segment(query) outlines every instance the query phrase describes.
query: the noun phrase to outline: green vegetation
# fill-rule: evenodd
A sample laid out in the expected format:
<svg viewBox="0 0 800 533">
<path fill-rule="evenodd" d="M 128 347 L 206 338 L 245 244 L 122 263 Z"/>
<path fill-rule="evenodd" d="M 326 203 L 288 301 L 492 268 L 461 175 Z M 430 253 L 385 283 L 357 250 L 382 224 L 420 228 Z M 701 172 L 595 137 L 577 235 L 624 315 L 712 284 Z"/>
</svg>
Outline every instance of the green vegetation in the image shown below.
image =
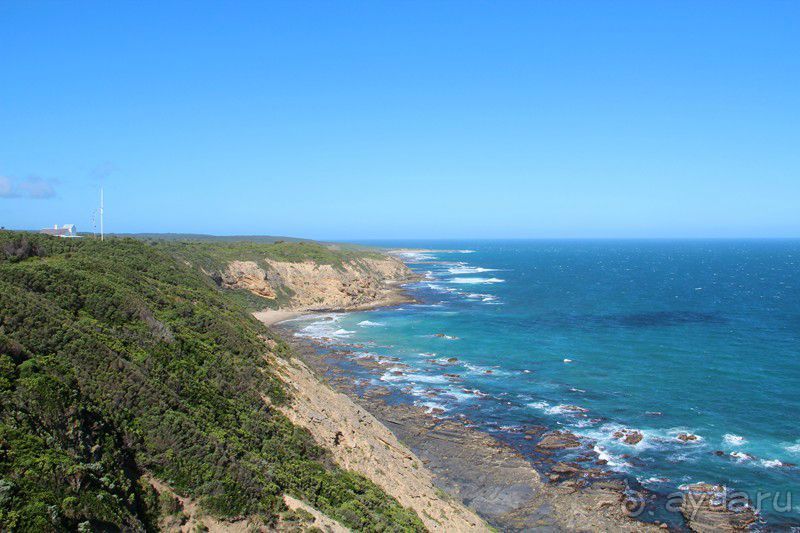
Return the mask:
<svg viewBox="0 0 800 533">
<path fill-rule="evenodd" d="M 382 258 L 377 252 L 351 247 L 337 246 L 305 241 L 299 242 L 279 241 L 270 244 L 243 241 L 237 242 L 216 242 L 212 243 L 183 241 L 150 241 L 157 246 L 192 263 L 209 270 L 216 269 L 234 260 L 260 262 L 264 259 L 285 262 L 293 262 L 312 261 L 319 264 L 327 264 L 339 268 L 345 262 L 365 257 Z"/>
<path fill-rule="evenodd" d="M 111 236 L 123 238 L 134 238 L 142 240 L 159 241 L 208 242 L 239 242 L 244 241 L 258 243 L 273 243 L 277 241 L 299 242 L 308 240 L 288 237 L 257 235 L 241 235 L 219 236 L 203 234 L 171 233 L 131 233 L 129 234 L 112 234 Z"/>
<path fill-rule="evenodd" d="M 103 243 L 90 239 L 69 240 L 0 230 L 0 530 L 43 531 L 71 529 L 154 530 L 166 507 L 142 476 L 147 472 L 169 484 L 176 492 L 196 499 L 211 515 L 230 519 L 256 515 L 270 524 L 283 509 L 281 494 L 292 493 L 351 528 L 375 531 L 422 531 L 421 521 L 365 478 L 335 467 L 306 431 L 293 425 L 273 407 L 287 401 L 287 393 L 270 368 L 263 339 L 272 335 L 208 278 L 173 255 L 176 250 L 131 239 L 112 239 Z M 277 338 L 276 354 L 286 356 L 289 348 Z M 230 251 L 223 246 L 211 255 L 223 257 Z M 292 256 L 278 243 L 275 253 Z"/>
</svg>

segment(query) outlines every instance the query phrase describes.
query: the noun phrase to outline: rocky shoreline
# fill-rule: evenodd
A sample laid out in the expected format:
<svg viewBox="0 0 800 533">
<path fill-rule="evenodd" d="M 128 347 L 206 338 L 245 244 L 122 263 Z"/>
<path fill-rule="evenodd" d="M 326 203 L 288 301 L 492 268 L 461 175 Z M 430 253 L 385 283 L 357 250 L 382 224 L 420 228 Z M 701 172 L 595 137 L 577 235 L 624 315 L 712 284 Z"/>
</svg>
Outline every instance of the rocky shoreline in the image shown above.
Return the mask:
<svg viewBox="0 0 800 533">
<path fill-rule="evenodd" d="M 353 361 L 348 350 L 336 350 L 309 339 L 295 337 L 291 324 L 278 324 L 275 329 L 292 345 L 294 351 L 320 378 L 372 414 L 415 454 L 434 475 L 437 486 L 475 511 L 491 525 L 504 531 L 664 531 L 747 531 L 760 520 L 747 499 L 728 497 L 733 492 L 724 487 L 705 484 L 690 485 L 668 498 L 651 492 L 632 480 L 604 468 L 605 462 L 593 448 L 592 443 L 568 431 L 560 431 L 538 425 L 525 428 L 523 440 L 535 442 L 534 454 L 523 454 L 513 446 L 476 427 L 467 419 L 456 420 L 440 417 L 438 413 L 396 398 L 397 392 L 381 386 L 364 386 L 336 362 L 347 360 L 367 368 L 380 368 L 379 362 L 363 358 Z M 642 439 L 636 430 L 625 430 L 615 437 L 633 447 Z M 667 510 L 668 518 L 651 512 L 656 507 Z M 681 434 L 680 440 L 692 440 L 693 434 Z"/>
<path fill-rule="evenodd" d="M 334 389 L 343 393 L 372 414 L 415 454 L 434 475 L 437 486 L 475 511 L 493 526 L 505 531 L 573 531 L 582 530 L 605 531 L 661 531 L 667 527 L 635 520 L 629 511 L 639 509 L 637 501 L 622 479 L 581 462 L 567 463 L 547 459 L 557 450 L 583 447 L 587 457 L 592 453 L 578 438 L 567 432 L 552 432 L 542 427 L 531 429 L 531 438 L 539 438 L 540 456 L 538 460 L 551 466 L 549 476 L 544 478 L 530 460 L 512 447 L 462 421 L 440 418 L 420 407 L 404 402 L 387 401 L 393 393 L 384 387 L 361 387 L 345 371 L 330 362 L 330 358 L 345 357 L 342 353 L 321 351 L 312 341 L 296 338 L 290 325 L 282 324 L 275 328 L 291 345 L 298 356 Z"/>
</svg>

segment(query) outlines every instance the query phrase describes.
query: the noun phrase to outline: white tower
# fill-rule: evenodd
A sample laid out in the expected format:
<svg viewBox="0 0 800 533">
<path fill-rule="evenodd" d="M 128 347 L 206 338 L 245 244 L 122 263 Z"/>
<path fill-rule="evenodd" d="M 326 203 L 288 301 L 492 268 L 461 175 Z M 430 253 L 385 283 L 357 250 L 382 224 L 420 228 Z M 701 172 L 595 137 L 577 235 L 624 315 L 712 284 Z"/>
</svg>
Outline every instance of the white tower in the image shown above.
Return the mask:
<svg viewBox="0 0 800 533">
<path fill-rule="evenodd" d="M 104 235 L 103 216 L 104 212 L 103 201 L 103 189 L 101 186 L 100 193 L 100 207 L 99 209 L 100 225 L 101 241 L 105 240 L 104 239 Z"/>
</svg>

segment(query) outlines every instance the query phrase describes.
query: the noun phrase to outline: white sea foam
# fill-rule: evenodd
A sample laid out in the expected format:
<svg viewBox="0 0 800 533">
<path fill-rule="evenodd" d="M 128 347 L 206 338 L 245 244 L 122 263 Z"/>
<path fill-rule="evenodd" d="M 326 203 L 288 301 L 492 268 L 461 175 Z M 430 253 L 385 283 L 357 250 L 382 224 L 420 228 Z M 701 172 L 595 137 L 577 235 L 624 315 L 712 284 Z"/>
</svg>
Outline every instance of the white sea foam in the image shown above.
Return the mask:
<svg viewBox="0 0 800 533">
<path fill-rule="evenodd" d="M 563 361 L 565 363 L 572 363 L 573 361 L 573 360 L 568 358 L 564 358 Z"/>
<path fill-rule="evenodd" d="M 651 477 L 645 479 L 637 478 L 642 484 L 647 485 L 659 484 L 668 483 L 670 480 L 667 478 Z"/>
<path fill-rule="evenodd" d="M 724 442 L 729 445 L 735 446 L 739 446 L 745 443 L 747 441 L 743 437 L 738 435 L 732 434 L 725 434 L 723 437 Z"/>
<path fill-rule="evenodd" d="M 527 403 L 528 406 L 542 411 L 550 415 L 575 414 L 586 412 L 586 409 L 574 405 L 562 404 L 556 405 L 554 406 L 545 401 L 539 401 L 535 402 Z"/>
<path fill-rule="evenodd" d="M 453 389 L 452 388 L 444 392 L 443 395 L 454 399 L 457 401 L 461 402 L 469 400 L 474 399 L 476 395 L 466 391 Z"/>
<path fill-rule="evenodd" d="M 505 281 L 505 280 L 499 278 L 491 277 L 493 278 L 475 277 L 456 277 L 448 280 L 449 283 L 458 284 L 488 284 L 501 283 Z"/>
<path fill-rule="evenodd" d="M 395 252 L 395 255 L 399 256 L 404 260 L 410 262 L 420 262 L 429 261 L 435 259 L 435 257 L 429 253 L 425 252 L 409 251 L 401 251 L 399 252 Z"/>
<path fill-rule="evenodd" d="M 474 274 L 497 271 L 498 269 L 491 268 L 477 267 L 467 265 L 463 264 L 464 265 L 455 266 L 448 269 L 449 273 L 457 275 L 466 274 Z"/>
<path fill-rule="evenodd" d="M 551 407 L 549 403 L 545 401 L 538 401 L 536 402 L 532 402 L 527 404 L 529 407 L 547 412 L 550 408 Z"/>
<path fill-rule="evenodd" d="M 438 375 L 416 373 L 405 367 L 400 367 L 396 366 L 390 368 L 381 376 L 380 380 L 387 382 L 408 382 L 415 383 L 440 384 L 449 383 L 446 377 Z"/>
<path fill-rule="evenodd" d="M 416 404 L 427 408 L 426 412 L 430 414 L 435 410 L 446 411 L 446 406 L 440 403 L 435 402 L 431 401 L 425 402 L 420 402 Z"/>
<path fill-rule="evenodd" d="M 630 465 L 619 458 L 610 453 L 609 451 L 602 447 L 597 445 L 593 445 L 593 451 L 597 454 L 599 459 L 606 461 L 606 466 L 615 470 L 625 470 Z"/>
<path fill-rule="evenodd" d="M 317 315 L 313 318 L 318 319 L 302 328 L 294 334 L 295 336 L 316 339 L 322 339 L 342 336 L 342 332 L 347 332 L 339 327 L 338 322 L 343 315 L 326 314 L 328 315 Z"/>
<path fill-rule="evenodd" d="M 385 325 L 384 323 L 369 321 L 370 320 L 365 320 L 360 322 L 356 325 L 363 327 L 380 327 Z"/>
<path fill-rule="evenodd" d="M 466 368 L 473 374 L 486 375 L 509 375 L 506 371 L 499 370 L 495 368 L 469 363 L 464 362 L 463 365 Z"/>
<path fill-rule="evenodd" d="M 473 300 L 480 300 L 485 303 L 495 302 L 498 298 L 497 296 L 489 294 L 481 293 L 466 293 L 466 298 Z"/>
<path fill-rule="evenodd" d="M 438 375 L 410 373 L 405 375 L 405 378 L 410 381 L 414 382 L 434 384 L 441 384 L 449 382 L 446 377 Z"/>
<path fill-rule="evenodd" d="M 746 453 L 742 452 L 735 451 L 730 453 L 730 456 L 736 459 L 738 463 L 739 462 L 742 462 L 752 460 L 753 458 L 752 456 Z"/>
<path fill-rule="evenodd" d="M 800 443 L 795 443 L 797 444 L 792 444 L 785 447 L 786 450 L 791 453 L 796 453 L 800 454 Z"/>
<path fill-rule="evenodd" d="M 390 369 L 382 375 L 379 379 L 385 382 L 400 382 L 406 380 L 404 374 L 397 374 L 396 372 L 400 371 L 400 369 L 394 368 Z"/>
<path fill-rule="evenodd" d="M 773 460 L 761 460 L 760 463 L 763 467 L 768 468 L 780 467 L 784 465 L 783 464 L 780 460 L 775 459 Z"/>
<path fill-rule="evenodd" d="M 426 283 L 426 286 L 431 289 L 439 292 L 452 293 L 456 293 L 460 292 L 459 289 L 451 287 L 446 287 L 439 284 L 433 283 Z"/>
</svg>

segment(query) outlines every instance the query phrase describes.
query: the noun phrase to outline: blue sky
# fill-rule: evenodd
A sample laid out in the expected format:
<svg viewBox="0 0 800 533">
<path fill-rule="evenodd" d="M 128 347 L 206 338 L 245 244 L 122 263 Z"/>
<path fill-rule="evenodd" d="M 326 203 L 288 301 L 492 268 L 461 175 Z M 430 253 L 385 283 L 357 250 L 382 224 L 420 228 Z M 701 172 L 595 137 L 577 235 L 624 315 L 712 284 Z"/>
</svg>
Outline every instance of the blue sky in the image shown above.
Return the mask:
<svg viewBox="0 0 800 533">
<path fill-rule="evenodd" d="M 486 237 L 800 237 L 800 3 L 796 2 L 96 2 L 34 2 L 5 0 L 0 11 L 0 226 L 32 229 L 66 221 L 89 231 L 100 182 L 105 186 L 107 231 L 287 235 L 326 239 Z"/>
</svg>

